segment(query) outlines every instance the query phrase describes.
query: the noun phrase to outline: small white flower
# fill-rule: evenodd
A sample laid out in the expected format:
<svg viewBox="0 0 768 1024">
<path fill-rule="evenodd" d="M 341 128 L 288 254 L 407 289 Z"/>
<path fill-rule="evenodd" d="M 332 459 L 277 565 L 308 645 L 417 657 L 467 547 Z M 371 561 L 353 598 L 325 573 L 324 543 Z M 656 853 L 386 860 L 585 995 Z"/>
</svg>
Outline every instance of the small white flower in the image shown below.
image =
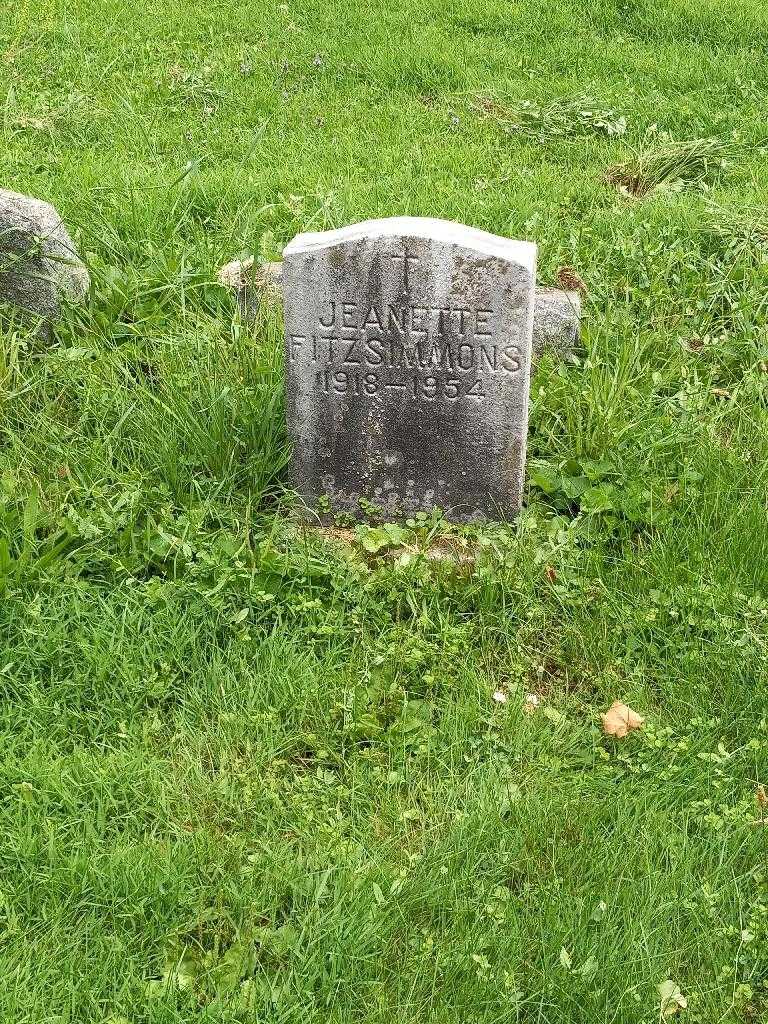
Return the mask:
<svg viewBox="0 0 768 1024">
<path fill-rule="evenodd" d="M 533 693 L 528 693 L 526 696 L 526 703 L 533 707 L 538 707 L 540 704 L 540 698 L 537 694 Z"/>
<path fill-rule="evenodd" d="M 498 703 L 502 704 L 506 703 L 508 699 L 507 695 L 504 691 L 500 690 L 496 690 L 493 694 L 493 700 Z"/>
</svg>

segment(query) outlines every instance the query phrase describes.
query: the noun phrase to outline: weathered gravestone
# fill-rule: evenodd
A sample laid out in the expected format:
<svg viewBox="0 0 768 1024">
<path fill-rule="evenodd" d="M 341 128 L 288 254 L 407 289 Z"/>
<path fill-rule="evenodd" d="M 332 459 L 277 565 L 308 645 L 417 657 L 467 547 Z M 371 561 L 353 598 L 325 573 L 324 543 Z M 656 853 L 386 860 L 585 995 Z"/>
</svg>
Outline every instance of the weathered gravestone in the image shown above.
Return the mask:
<svg viewBox="0 0 768 1024">
<path fill-rule="evenodd" d="M 388 520 L 439 506 L 452 521 L 508 518 L 519 509 L 524 474 L 535 285 L 536 247 L 442 220 L 404 217 L 370 221 L 333 231 L 298 235 L 284 250 L 283 279 L 286 337 L 287 413 L 293 444 L 293 485 L 311 508 Z"/>
</svg>

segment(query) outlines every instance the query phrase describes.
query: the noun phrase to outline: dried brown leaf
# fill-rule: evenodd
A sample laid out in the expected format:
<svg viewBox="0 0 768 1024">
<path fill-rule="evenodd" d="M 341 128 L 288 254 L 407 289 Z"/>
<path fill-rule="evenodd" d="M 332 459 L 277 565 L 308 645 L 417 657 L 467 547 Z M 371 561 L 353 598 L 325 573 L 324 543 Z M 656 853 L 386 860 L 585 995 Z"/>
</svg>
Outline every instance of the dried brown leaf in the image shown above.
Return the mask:
<svg viewBox="0 0 768 1024">
<path fill-rule="evenodd" d="M 578 291 L 586 296 L 588 289 L 583 279 L 574 268 L 567 266 L 562 266 L 557 269 L 556 276 L 556 282 L 559 287 L 567 291 Z"/>
<path fill-rule="evenodd" d="M 603 734 L 623 738 L 630 732 L 641 727 L 644 721 L 643 717 L 638 714 L 628 705 L 616 700 L 612 704 L 606 713 L 601 715 Z"/>
</svg>

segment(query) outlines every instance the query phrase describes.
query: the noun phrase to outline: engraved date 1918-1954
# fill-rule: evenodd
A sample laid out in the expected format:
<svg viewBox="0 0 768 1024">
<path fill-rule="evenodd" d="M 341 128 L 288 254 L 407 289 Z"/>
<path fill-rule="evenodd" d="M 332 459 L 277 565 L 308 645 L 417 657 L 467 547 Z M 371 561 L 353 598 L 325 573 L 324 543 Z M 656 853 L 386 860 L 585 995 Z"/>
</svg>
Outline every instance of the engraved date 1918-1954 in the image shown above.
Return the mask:
<svg viewBox="0 0 768 1024">
<path fill-rule="evenodd" d="M 359 373 L 326 367 L 322 375 L 322 389 L 328 395 L 349 396 L 356 395 L 372 397 L 381 393 L 400 394 L 414 399 L 452 402 L 464 397 L 482 401 L 486 396 L 483 380 L 471 377 L 422 375 L 415 375 L 406 379 L 388 379 L 373 371 Z"/>
</svg>

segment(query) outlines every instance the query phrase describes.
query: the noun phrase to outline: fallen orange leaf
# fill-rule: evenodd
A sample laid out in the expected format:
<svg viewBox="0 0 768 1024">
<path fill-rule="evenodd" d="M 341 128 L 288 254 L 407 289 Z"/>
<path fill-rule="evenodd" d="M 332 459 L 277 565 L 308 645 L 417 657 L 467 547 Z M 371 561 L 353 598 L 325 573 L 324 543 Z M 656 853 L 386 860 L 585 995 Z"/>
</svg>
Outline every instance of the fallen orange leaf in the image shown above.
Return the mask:
<svg viewBox="0 0 768 1024">
<path fill-rule="evenodd" d="M 630 731 L 640 728 L 645 719 L 625 704 L 616 699 L 605 714 L 601 714 L 602 726 L 605 735 L 611 735 L 617 738 L 624 738 Z"/>
</svg>

